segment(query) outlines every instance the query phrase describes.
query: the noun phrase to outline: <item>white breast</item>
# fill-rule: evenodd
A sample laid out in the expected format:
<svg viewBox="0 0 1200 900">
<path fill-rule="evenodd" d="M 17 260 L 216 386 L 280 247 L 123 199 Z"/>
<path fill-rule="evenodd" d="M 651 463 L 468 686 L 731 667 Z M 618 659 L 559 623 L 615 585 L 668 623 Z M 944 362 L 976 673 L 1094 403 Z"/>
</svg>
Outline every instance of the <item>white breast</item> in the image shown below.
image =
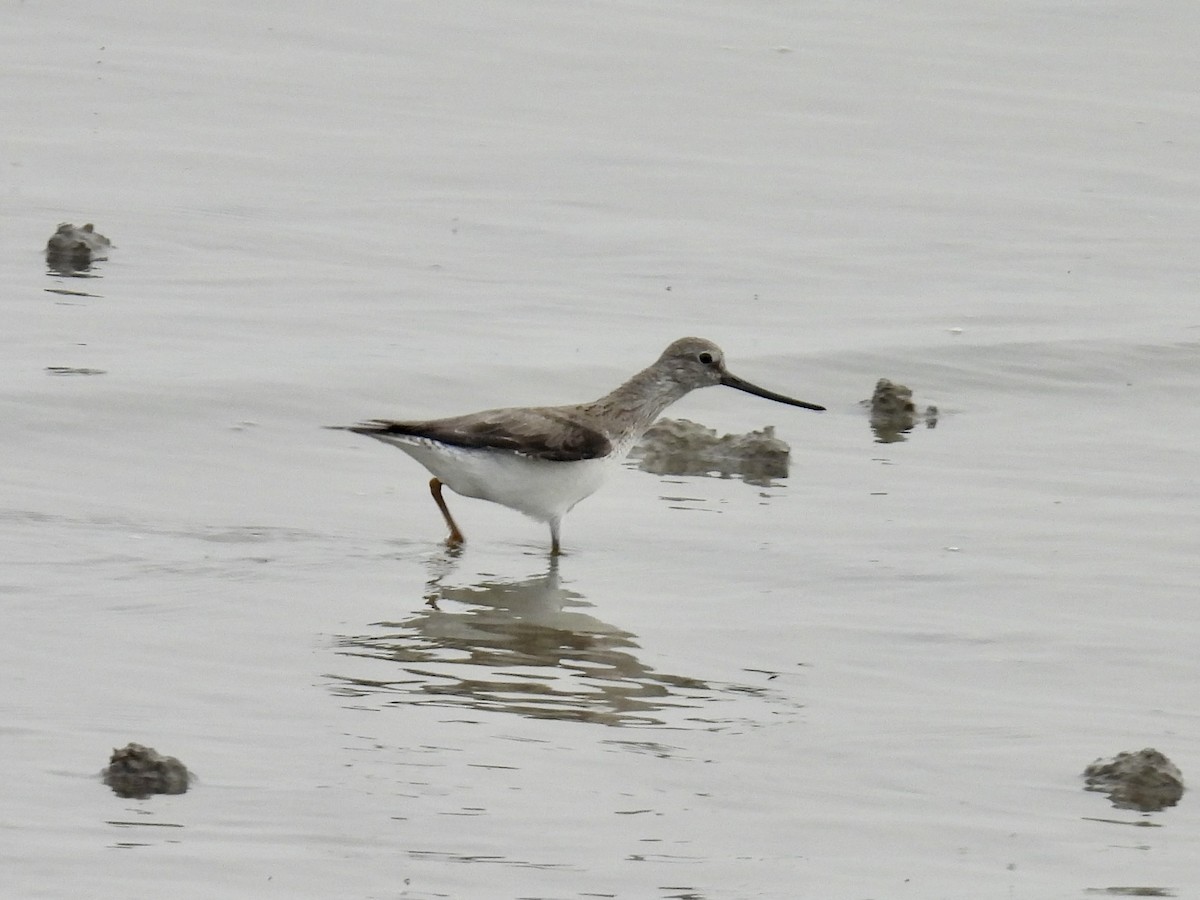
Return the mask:
<svg viewBox="0 0 1200 900">
<path fill-rule="evenodd" d="M 590 460 L 563 462 L 539 460 L 511 452 L 455 447 L 420 438 L 389 436 L 386 441 L 405 451 L 456 493 L 501 504 L 544 522 L 559 518 L 583 499 L 595 492 L 618 463 L 616 456 Z"/>
</svg>

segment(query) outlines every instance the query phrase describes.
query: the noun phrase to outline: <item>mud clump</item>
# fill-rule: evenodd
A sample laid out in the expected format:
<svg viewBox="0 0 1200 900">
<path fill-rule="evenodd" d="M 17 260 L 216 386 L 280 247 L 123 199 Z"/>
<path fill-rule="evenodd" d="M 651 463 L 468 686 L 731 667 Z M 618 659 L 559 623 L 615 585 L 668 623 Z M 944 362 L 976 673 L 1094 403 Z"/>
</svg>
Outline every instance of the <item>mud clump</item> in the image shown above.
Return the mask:
<svg viewBox="0 0 1200 900">
<path fill-rule="evenodd" d="M 104 782 L 120 797 L 142 799 L 154 794 L 181 794 L 187 791 L 191 776 L 183 763 L 173 757 L 161 755 L 154 749 L 135 743 L 129 743 L 126 747 L 113 750 L 109 765 L 102 773 Z"/>
<path fill-rule="evenodd" d="M 871 399 L 859 402 L 870 411 L 870 425 L 878 443 L 888 443 L 906 440 L 904 436 L 921 422 L 930 430 L 937 426 L 939 412 L 936 406 L 929 405 L 922 411 L 918 410 L 912 398 L 912 390 L 906 386 L 881 377 L 877 382 Z"/>
<path fill-rule="evenodd" d="M 1085 790 L 1107 793 L 1114 807 L 1148 812 L 1161 810 L 1176 805 L 1182 797 L 1184 787 L 1181 772 L 1165 755 L 1154 749 L 1149 748 L 1134 752 L 1121 752 L 1111 759 L 1098 759 L 1087 767 L 1083 774 L 1086 783 Z"/>
<path fill-rule="evenodd" d="M 661 475 L 740 477 L 749 483 L 763 485 L 776 478 L 787 478 L 791 448 L 776 436 L 772 426 L 744 434 L 718 436 L 715 430 L 685 419 L 661 419 L 647 430 L 631 454 L 642 470 Z"/>
<path fill-rule="evenodd" d="M 78 228 L 71 223 L 61 223 L 48 242 L 46 248 L 46 261 L 49 268 L 57 273 L 69 275 L 87 271 L 95 261 L 107 259 L 112 244 L 108 238 L 94 230 L 94 226 L 90 223 Z"/>
</svg>

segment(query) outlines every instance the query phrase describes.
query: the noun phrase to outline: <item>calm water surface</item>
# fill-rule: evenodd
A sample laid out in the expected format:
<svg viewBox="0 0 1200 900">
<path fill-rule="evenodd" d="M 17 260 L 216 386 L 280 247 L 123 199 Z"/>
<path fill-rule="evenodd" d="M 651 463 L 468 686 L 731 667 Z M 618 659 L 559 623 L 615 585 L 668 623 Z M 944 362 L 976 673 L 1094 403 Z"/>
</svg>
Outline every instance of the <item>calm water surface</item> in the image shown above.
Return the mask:
<svg viewBox="0 0 1200 900">
<path fill-rule="evenodd" d="M 17 897 L 703 898 L 1090 897 L 1141 887 L 1184 898 L 1200 891 L 1200 822 L 1189 794 L 1176 809 L 1140 817 L 1081 790 L 1080 772 L 1094 758 L 1154 745 L 1191 777 L 1200 770 L 1196 581 L 1200 352 L 1197 266 L 1200 122 L 1190 84 L 1200 9 L 928 1 L 901 10 L 866 4 L 395 5 L 303 9 L 291 4 L 143 3 L 71 15 L 37 3 L 8 4 L 3 50 L 2 348 L 0 750 L 7 772 L 3 895 Z M 729 432 L 773 424 L 793 448 L 792 477 L 769 486 L 625 471 L 566 519 L 562 561 L 547 560 L 545 527 L 500 508 L 452 497 L 470 543 L 448 555 L 423 471 L 399 452 L 320 425 L 595 398 L 689 332 L 719 341 L 741 376 L 830 407 L 821 417 L 716 389 L 690 396 L 671 412 Z M 198 776 L 187 795 L 121 801 L 96 776 L 112 749 L 134 740 L 182 758 Z M 904 382 L 943 413 L 936 427 L 877 444 L 859 404 L 880 376 Z M 39 251 L 59 221 L 93 222 L 118 248 L 85 279 L 46 276 Z"/>
</svg>

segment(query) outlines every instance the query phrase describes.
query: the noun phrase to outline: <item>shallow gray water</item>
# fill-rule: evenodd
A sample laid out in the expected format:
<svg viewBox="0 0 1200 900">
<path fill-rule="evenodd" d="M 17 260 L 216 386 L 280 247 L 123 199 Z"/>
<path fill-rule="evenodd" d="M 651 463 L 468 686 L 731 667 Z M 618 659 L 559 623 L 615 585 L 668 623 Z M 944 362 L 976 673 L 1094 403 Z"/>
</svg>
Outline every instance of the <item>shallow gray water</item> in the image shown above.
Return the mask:
<svg viewBox="0 0 1200 900">
<path fill-rule="evenodd" d="M 1200 366 L 1198 112 L 1191 87 L 1200 8 L 932 1 L 913 4 L 362 4 L 318 10 L 287 4 L 133 4 L 92 12 L 10 3 L 1 32 L 4 185 L 0 573 L 6 896 L 496 898 L 1082 897 L 1138 885 L 1186 898 L 1200 887 L 1194 803 L 1144 817 L 1112 809 L 1078 777 L 1094 758 L 1155 745 L 1190 776 L 1199 770 L 1196 572 Z M 450 556 L 422 469 L 398 452 L 320 425 L 595 398 L 689 332 L 719 341 L 742 377 L 830 407 L 822 417 L 718 389 L 696 393 L 670 411 L 727 432 L 772 425 L 793 447 L 792 477 L 771 486 L 624 471 L 565 520 L 566 557 L 551 568 L 545 527 L 492 505 L 450 498 L 470 543 Z M 121 801 L 96 776 L 112 749 L 134 739 L 185 760 L 199 778 L 184 796 Z M 937 428 L 878 445 L 858 404 L 884 375 L 942 411 Z M 39 251 L 59 221 L 94 222 L 118 247 L 90 278 L 47 277 Z"/>
</svg>

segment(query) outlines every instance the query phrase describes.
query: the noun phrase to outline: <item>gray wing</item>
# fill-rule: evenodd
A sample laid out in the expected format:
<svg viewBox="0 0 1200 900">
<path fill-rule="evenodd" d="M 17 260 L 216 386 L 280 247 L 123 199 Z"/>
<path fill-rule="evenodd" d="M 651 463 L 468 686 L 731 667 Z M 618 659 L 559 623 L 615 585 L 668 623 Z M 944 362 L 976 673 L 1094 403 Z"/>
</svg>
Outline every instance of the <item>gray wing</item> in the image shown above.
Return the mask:
<svg viewBox="0 0 1200 900">
<path fill-rule="evenodd" d="M 385 439 L 389 436 L 405 436 L 429 439 L 464 448 L 505 450 L 542 460 L 567 462 L 600 458 L 611 453 L 612 445 L 607 436 L 559 410 L 518 408 L 494 410 L 444 419 L 412 422 L 389 420 L 372 420 L 346 429 L 359 434 Z"/>
</svg>

